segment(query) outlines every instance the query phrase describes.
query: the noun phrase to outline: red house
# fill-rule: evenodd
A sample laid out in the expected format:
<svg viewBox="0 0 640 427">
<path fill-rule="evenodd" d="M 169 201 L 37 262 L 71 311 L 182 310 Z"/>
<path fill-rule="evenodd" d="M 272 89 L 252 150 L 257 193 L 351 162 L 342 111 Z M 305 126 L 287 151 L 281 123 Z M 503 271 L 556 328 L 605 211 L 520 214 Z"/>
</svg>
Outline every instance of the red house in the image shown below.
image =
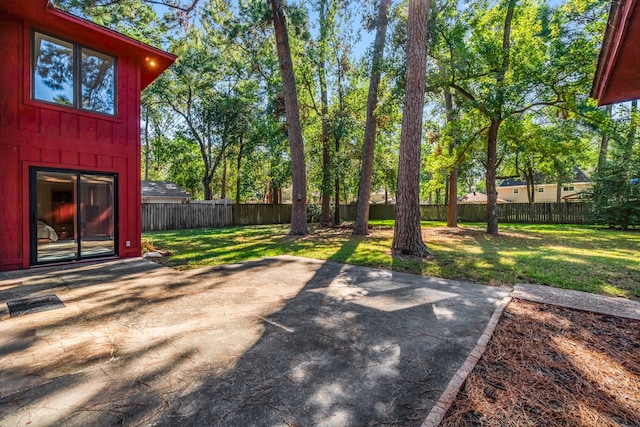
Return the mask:
<svg viewBox="0 0 640 427">
<path fill-rule="evenodd" d="M 640 7 L 637 0 L 613 0 L 611 6 L 606 29 L 591 93 L 591 97 L 597 100 L 599 105 L 603 105 L 628 101 L 640 98 Z"/>
<path fill-rule="evenodd" d="M 135 257 L 141 254 L 140 163 L 140 92 L 173 63 L 176 57 L 105 28 L 57 9 L 46 0 L 0 1 L 0 221 L 0 270 L 21 269 L 43 264 L 78 261 L 102 257 Z"/>
</svg>

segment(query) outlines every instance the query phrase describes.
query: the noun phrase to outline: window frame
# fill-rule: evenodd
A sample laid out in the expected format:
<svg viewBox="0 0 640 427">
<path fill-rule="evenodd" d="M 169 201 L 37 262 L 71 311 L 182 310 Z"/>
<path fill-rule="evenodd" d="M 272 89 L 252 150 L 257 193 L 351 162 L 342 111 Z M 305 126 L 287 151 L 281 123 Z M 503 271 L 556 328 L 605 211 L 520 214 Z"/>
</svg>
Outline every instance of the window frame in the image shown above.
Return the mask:
<svg viewBox="0 0 640 427">
<path fill-rule="evenodd" d="M 513 189 L 513 194 L 519 194 L 519 190 L 520 189 L 517 188 Z"/>
<path fill-rule="evenodd" d="M 32 28 L 30 32 L 30 62 L 29 66 L 30 96 L 31 101 L 48 105 L 90 114 L 96 114 L 104 117 L 113 118 L 118 118 L 118 101 L 119 97 L 118 88 L 118 57 L 100 50 L 47 32 Z M 36 35 L 38 34 L 68 44 L 72 46 L 73 102 L 69 105 L 37 98 L 35 93 L 36 89 L 35 79 L 36 73 Z M 83 48 L 92 53 L 96 53 L 113 59 L 113 113 L 102 112 L 91 109 L 83 108 L 82 103 L 82 60 Z"/>
<path fill-rule="evenodd" d="M 544 191 L 544 187 L 538 187 L 537 190 L 538 193 L 543 193 Z"/>
<path fill-rule="evenodd" d="M 575 191 L 575 186 L 563 186 L 563 191 L 566 192 Z"/>
</svg>

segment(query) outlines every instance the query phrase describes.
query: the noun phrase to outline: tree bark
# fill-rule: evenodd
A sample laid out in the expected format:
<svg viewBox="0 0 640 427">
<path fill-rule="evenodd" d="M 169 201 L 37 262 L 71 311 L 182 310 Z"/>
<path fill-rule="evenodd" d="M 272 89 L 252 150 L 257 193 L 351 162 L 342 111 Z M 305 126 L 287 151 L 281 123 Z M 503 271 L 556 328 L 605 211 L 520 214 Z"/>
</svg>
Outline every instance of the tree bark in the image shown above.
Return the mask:
<svg viewBox="0 0 640 427">
<path fill-rule="evenodd" d="M 630 159 L 635 141 L 637 130 L 637 100 L 633 100 L 631 103 L 629 128 L 623 154 L 623 159 Z"/>
<path fill-rule="evenodd" d="M 598 163 L 598 170 L 602 170 L 601 169 L 606 161 L 607 154 L 608 150 L 608 145 L 609 137 L 607 132 L 603 131 L 600 145 Z M 607 116 L 611 117 L 612 107 L 611 105 L 607 105 L 606 110 Z"/>
<path fill-rule="evenodd" d="M 223 161 L 223 165 L 221 183 L 221 190 L 220 199 L 225 199 L 226 197 L 227 174 L 227 165 L 226 156 Z"/>
<path fill-rule="evenodd" d="M 306 177 L 304 149 L 295 76 L 292 61 L 284 13 L 279 0 L 270 0 L 275 33 L 277 51 L 282 82 L 289 144 L 290 148 L 292 179 L 292 212 L 290 235 L 308 235 L 306 207 Z"/>
<path fill-rule="evenodd" d="M 147 180 L 149 179 L 149 172 L 150 149 L 149 126 L 149 121 L 150 111 L 149 113 L 150 108 L 147 104 L 145 107 L 145 128 L 144 132 L 145 146 L 145 166 L 144 179 Z"/>
<path fill-rule="evenodd" d="M 211 181 L 212 179 L 207 175 L 205 175 L 202 179 L 204 195 L 204 200 L 212 200 L 213 197 L 211 187 Z"/>
<path fill-rule="evenodd" d="M 497 140 L 498 132 L 501 121 L 497 120 L 492 120 L 489 129 L 487 141 L 487 158 L 486 173 L 485 177 L 486 181 L 487 199 L 487 234 L 498 235 L 497 193 L 496 181 L 497 147 Z"/>
<path fill-rule="evenodd" d="M 491 120 L 488 134 L 487 155 L 486 187 L 487 191 L 487 233 L 493 235 L 498 235 L 497 188 L 496 190 L 497 146 L 498 131 L 503 119 L 504 93 L 504 81 L 506 74 L 509 69 L 510 51 L 510 40 L 511 26 L 516 0 L 510 0 L 508 6 L 504 24 L 502 53 L 503 55 L 501 68 L 496 75 L 496 109 L 490 117 Z"/>
<path fill-rule="evenodd" d="M 327 37 L 326 0 L 320 0 L 320 45 L 319 50 L 320 54 L 318 72 L 321 100 L 321 125 L 322 163 L 323 167 L 321 189 L 321 207 L 320 226 L 327 227 L 331 225 L 330 205 L 331 189 L 331 158 L 329 144 L 329 125 L 328 98 L 325 67 L 326 67 L 326 49 Z"/>
<path fill-rule="evenodd" d="M 447 190 L 447 227 L 457 227 L 458 223 L 457 219 L 458 215 L 457 194 L 458 167 L 454 164 L 449 172 Z M 451 92 L 447 86 L 444 90 L 444 95 L 446 114 L 446 119 L 448 124 L 453 123 L 453 102 Z M 452 141 L 449 145 L 448 150 L 450 156 L 453 155 L 456 144 L 456 139 L 455 135 L 452 135 Z"/>
<path fill-rule="evenodd" d="M 372 57 L 372 64 L 367 103 L 367 110 L 360 176 L 357 205 L 356 218 L 353 231 L 353 235 L 368 235 L 369 208 L 371 191 L 374 153 L 377 123 L 375 113 L 378 101 L 378 90 L 381 78 L 381 68 L 382 62 L 391 0 L 380 0 L 377 22 L 377 28 Z"/>
<path fill-rule="evenodd" d="M 334 179 L 334 208 L 333 225 L 336 227 L 340 226 L 341 221 L 340 218 L 340 180 L 338 170 L 336 172 Z M 336 155 L 340 152 L 340 138 L 336 137 L 335 140 L 335 151 Z"/>
<path fill-rule="evenodd" d="M 392 248 L 392 255 L 406 254 L 421 257 L 427 256 L 428 252 L 422 238 L 420 222 L 419 197 L 419 180 L 422 131 L 425 91 L 428 31 L 428 21 L 430 0 L 409 0 L 408 26 L 406 86 L 404 108 L 401 133 L 396 214 L 396 218 Z"/>
<path fill-rule="evenodd" d="M 236 189 L 235 200 L 236 204 L 240 204 L 241 182 L 241 164 L 243 155 L 244 145 L 244 140 L 241 136 L 240 143 L 238 149 L 238 154 L 236 158 L 237 179 L 236 180 Z"/>
</svg>

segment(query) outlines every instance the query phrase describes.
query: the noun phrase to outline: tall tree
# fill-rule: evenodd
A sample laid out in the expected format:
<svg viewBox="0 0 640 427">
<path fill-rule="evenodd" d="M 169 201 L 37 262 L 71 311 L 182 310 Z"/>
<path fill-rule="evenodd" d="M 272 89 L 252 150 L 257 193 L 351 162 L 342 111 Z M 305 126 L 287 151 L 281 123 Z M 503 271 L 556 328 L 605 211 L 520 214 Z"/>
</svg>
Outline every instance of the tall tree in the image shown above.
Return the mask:
<svg viewBox="0 0 640 427">
<path fill-rule="evenodd" d="M 280 0 L 270 0 L 275 33 L 277 51 L 283 90 L 288 137 L 290 149 L 292 180 L 292 214 L 290 235 L 308 235 L 306 205 L 307 194 L 304 149 L 296 83 L 284 12 Z"/>
<path fill-rule="evenodd" d="M 449 174 L 447 178 L 447 227 L 457 227 L 458 223 L 457 216 L 458 216 L 457 195 L 458 167 L 455 163 L 449 168 Z M 453 132 L 452 128 L 454 120 L 453 103 L 453 98 L 449 88 L 445 86 L 443 93 L 446 115 L 447 129 L 452 133 L 448 148 L 449 157 L 453 155 L 456 147 L 456 136 Z"/>
<path fill-rule="evenodd" d="M 318 52 L 319 56 L 318 61 L 318 74 L 320 87 L 321 101 L 321 133 L 322 157 L 321 207 L 320 225 L 324 227 L 331 225 L 330 208 L 331 186 L 331 159 L 329 135 L 329 106 L 327 85 L 326 70 L 328 44 L 329 26 L 333 20 L 333 16 L 335 8 L 327 4 L 327 0 L 319 0 L 319 10 L 320 30 Z"/>
<path fill-rule="evenodd" d="M 401 135 L 398 175 L 398 184 L 396 210 L 396 218 L 392 248 L 392 254 L 397 255 L 406 254 L 421 257 L 427 256 L 428 252 L 422 238 L 420 223 L 419 194 L 420 160 L 425 92 L 428 30 L 428 23 L 430 0 L 409 0 L 406 81 L 405 97 Z"/>
<path fill-rule="evenodd" d="M 609 142 L 609 135 L 607 130 L 603 130 L 602 133 L 599 151 L 598 165 L 598 169 L 602 168 L 606 162 Z M 605 110 L 607 115 L 610 119 L 612 111 L 612 105 L 608 105 Z"/>
<path fill-rule="evenodd" d="M 355 235 L 364 235 L 368 234 L 369 209 L 371 190 L 377 122 L 376 115 L 376 109 L 378 102 L 378 91 L 381 78 L 384 49 L 391 0 L 380 0 L 379 9 L 376 24 L 376 34 L 373 48 L 369 89 L 367 101 L 367 110 L 360 176 L 356 216 L 353 233 Z"/>
</svg>

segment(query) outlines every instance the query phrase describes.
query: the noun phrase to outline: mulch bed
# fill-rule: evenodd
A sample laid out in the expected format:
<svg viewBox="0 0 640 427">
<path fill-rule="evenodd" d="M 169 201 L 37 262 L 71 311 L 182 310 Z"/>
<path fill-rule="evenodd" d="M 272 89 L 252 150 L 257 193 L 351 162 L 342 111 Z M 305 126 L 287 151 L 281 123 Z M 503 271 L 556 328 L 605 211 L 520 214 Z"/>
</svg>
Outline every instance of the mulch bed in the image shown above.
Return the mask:
<svg viewBox="0 0 640 427">
<path fill-rule="evenodd" d="M 640 426 L 640 321 L 590 313 L 550 305 L 514 300 L 506 309 L 483 356 L 467 380 L 440 426 Z"/>
</svg>

